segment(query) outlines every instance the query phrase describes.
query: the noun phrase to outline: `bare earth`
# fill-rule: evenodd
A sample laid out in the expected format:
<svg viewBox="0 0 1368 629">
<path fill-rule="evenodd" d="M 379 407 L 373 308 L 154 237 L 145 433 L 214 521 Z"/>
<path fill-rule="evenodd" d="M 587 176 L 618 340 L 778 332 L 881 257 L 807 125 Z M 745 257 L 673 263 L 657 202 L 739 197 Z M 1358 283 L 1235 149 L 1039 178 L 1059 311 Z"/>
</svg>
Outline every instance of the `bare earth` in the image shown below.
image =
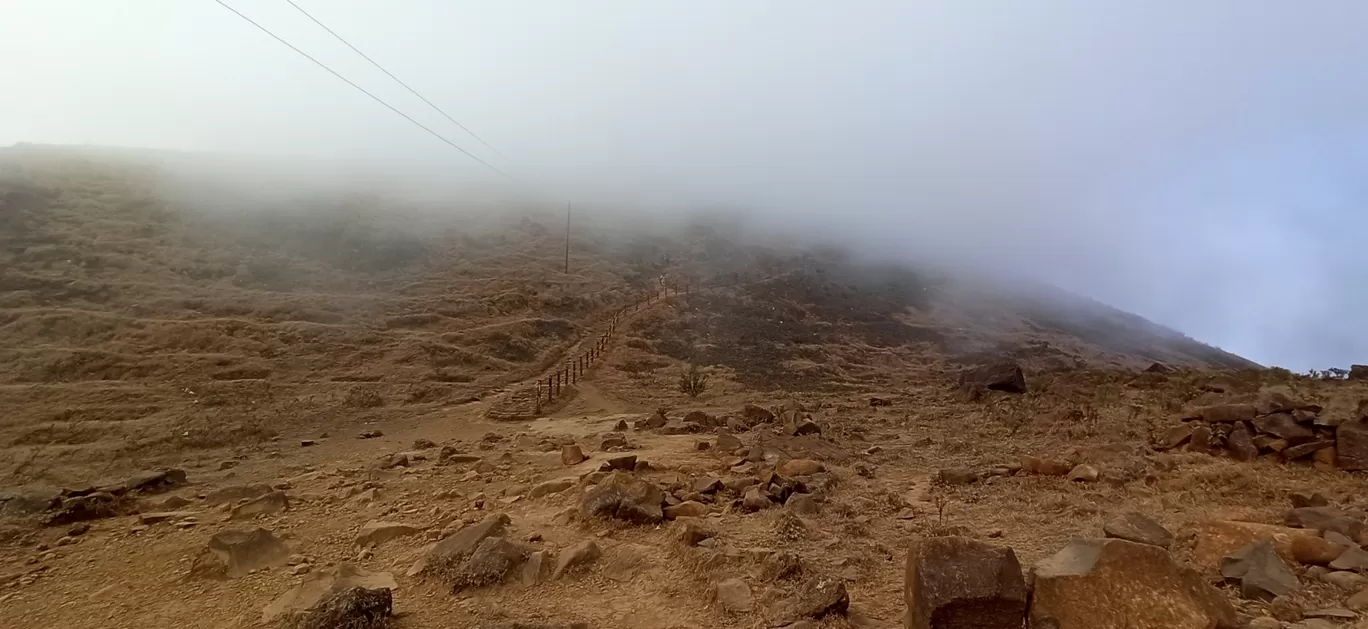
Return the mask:
<svg viewBox="0 0 1368 629">
<path fill-rule="evenodd" d="M 1078 537 L 1099 537 L 1104 521 L 1124 511 L 1144 512 L 1178 535 L 1172 556 L 1195 565 L 1248 618 L 1274 614 L 1267 602 L 1246 600 L 1195 552 L 1205 522 L 1234 519 L 1281 525 L 1291 491 L 1318 491 L 1345 508 L 1368 508 L 1360 474 L 1266 454 L 1251 461 L 1152 446 L 1193 404 L 1248 399 L 1276 386 L 1324 406 L 1321 415 L 1353 419 L 1368 382 L 1316 380 L 1265 369 L 1120 312 L 1093 310 L 1085 325 L 1009 296 L 974 301 L 961 292 L 923 303 L 922 275 L 850 279 L 848 261 L 733 241 L 716 229 L 624 238 L 606 227 L 576 232 L 571 275 L 562 273 L 556 218 L 530 213 L 452 215 L 363 201 L 330 204 L 322 214 L 279 209 L 224 217 L 167 201 L 158 169 L 34 148 L 4 152 L 0 180 L 0 499 L 0 627 L 221 628 L 262 626 L 262 609 L 307 576 L 343 563 L 394 575 L 394 627 L 770 627 L 787 623 L 781 607 L 805 581 L 818 576 L 841 580 L 850 595 L 849 612 L 817 620 L 817 626 L 896 627 L 904 624 L 903 575 L 907 544 L 924 536 L 954 534 L 1012 547 L 1027 568 Z M 733 488 L 715 494 L 698 524 L 716 533 L 703 547 L 679 540 L 680 521 L 641 525 L 576 513 L 605 461 L 626 452 L 650 463 L 636 474 L 682 498 L 699 478 L 752 479 L 797 458 L 820 461 L 828 481 L 814 512 L 796 517 L 781 505 L 749 513 Z M 428 545 L 497 512 L 510 516 L 510 541 L 555 555 L 589 539 L 603 556 L 560 579 L 454 588 L 448 580 L 406 574 Z M 533 420 L 490 421 L 485 413 L 556 366 L 658 277 L 699 289 L 631 313 L 604 358 L 574 388 L 568 400 Z M 46 510 L 24 508 L 19 497 L 114 483 L 138 471 L 184 469 L 188 484 L 141 496 L 126 513 L 89 520 L 87 532 L 42 525 Z M 211 536 L 225 529 L 260 526 L 282 539 L 296 558 L 237 578 L 203 578 L 191 572 Z M 698 410 L 724 425 L 747 406 L 805 408 L 822 432 L 794 437 L 780 419 L 734 433 L 756 461 L 718 447 L 717 428 L 684 435 L 631 427 L 661 409 L 672 421 Z M 1029 391 L 967 398 L 955 389 L 959 371 L 990 358 L 1024 364 Z M 208 504 L 216 489 L 267 482 L 289 496 L 288 511 L 230 521 L 233 503 Z M 1093 483 L 995 468 L 1019 464 L 1025 455 L 1096 465 L 1102 475 Z M 1281 604 L 1307 610 L 1343 606 L 1348 594 L 1293 567 L 1305 585 Z M 361 527 L 374 520 L 412 525 L 418 531 L 368 548 L 356 543 Z M 750 610 L 728 609 L 711 594 L 718 581 L 745 581 L 754 599 Z M 693 360 L 712 376 L 697 398 L 678 391 L 681 368 Z M 776 578 L 765 570 L 767 558 L 796 553 L 800 574 Z M 941 469 L 978 471 L 980 480 L 962 485 L 936 483 Z M 623 421 L 628 447 L 603 452 L 599 443 Z M 580 445 L 588 460 L 566 466 L 560 445 Z M 572 478 L 563 490 L 533 497 L 533 486 Z M 1169 374 L 1140 373 L 1155 360 L 1178 368 Z M 153 524 L 141 516 L 163 510 L 185 512 Z M 160 506 L 175 495 L 185 506 Z"/>
</svg>

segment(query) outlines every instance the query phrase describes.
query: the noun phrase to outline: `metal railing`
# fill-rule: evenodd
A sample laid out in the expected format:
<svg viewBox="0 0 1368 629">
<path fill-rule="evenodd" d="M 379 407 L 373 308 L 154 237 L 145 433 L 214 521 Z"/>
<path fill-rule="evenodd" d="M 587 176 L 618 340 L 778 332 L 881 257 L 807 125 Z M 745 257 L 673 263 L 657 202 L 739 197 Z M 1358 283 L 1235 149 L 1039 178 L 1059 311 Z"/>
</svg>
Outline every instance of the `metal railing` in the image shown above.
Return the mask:
<svg viewBox="0 0 1368 629">
<path fill-rule="evenodd" d="M 595 338 L 593 343 L 577 355 L 567 360 L 563 366 L 553 373 L 538 380 L 535 387 L 536 399 L 536 412 L 540 412 L 544 404 L 550 404 L 565 393 L 565 387 L 575 385 L 597 361 L 607 352 L 611 341 L 627 317 L 646 307 L 672 296 L 689 292 L 687 286 L 677 287 L 665 285 L 662 277 L 659 287 L 645 293 L 632 303 L 613 313 L 605 325 L 604 331 Z"/>
</svg>

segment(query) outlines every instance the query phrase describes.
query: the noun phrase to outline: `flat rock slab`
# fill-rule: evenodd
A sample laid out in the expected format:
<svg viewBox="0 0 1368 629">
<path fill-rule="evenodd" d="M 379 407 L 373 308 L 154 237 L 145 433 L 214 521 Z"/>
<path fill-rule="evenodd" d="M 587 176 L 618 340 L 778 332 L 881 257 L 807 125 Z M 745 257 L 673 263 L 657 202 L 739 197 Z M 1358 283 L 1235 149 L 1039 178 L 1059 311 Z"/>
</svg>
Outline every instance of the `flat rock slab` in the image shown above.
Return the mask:
<svg viewBox="0 0 1368 629">
<path fill-rule="evenodd" d="M 1157 546 L 1163 548 L 1169 548 L 1174 540 L 1174 535 L 1160 524 L 1147 516 L 1136 512 L 1130 512 L 1105 522 L 1104 527 L 1104 533 L 1106 537 Z"/>
<path fill-rule="evenodd" d="M 1197 572 L 1179 567 L 1163 548 L 1116 539 L 1076 541 L 1036 566 L 1034 589 L 1029 612 L 1030 626 L 1060 629 L 1128 629 L 1136 627 L 1163 627 L 1167 629 L 1208 629 L 1235 625 L 1235 612 L 1222 593 L 1206 582 Z"/>
</svg>

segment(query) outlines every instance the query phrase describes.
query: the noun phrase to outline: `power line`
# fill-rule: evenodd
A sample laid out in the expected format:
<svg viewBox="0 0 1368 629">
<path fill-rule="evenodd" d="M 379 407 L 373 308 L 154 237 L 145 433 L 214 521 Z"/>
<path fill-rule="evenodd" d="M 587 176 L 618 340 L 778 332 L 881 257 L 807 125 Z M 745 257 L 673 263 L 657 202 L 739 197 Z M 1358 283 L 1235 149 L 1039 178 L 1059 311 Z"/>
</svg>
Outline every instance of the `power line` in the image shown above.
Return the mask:
<svg viewBox="0 0 1368 629">
<path fill-rule="evenodd" d="M 497 173 L 511 180 L 514 178 L 431 129 L 345 77 L 317 59 L 295 46 L 221 0 L 214 0 L 220 5 L 232 12 L 290 49 L 311 61 L 337 78 L 351 86 L 428 133 Z"/>
<path fill-rule="evenodd" d="M 465 132 L 505 160 L 508 158 L 468 128 L 463 125 L 442 109 L 389 71 L 333 30 L 312 15 L 292 0 L 285 0 L 293 7 L 316 24 L 355 52 L 393 80 Z"/>
</svg>

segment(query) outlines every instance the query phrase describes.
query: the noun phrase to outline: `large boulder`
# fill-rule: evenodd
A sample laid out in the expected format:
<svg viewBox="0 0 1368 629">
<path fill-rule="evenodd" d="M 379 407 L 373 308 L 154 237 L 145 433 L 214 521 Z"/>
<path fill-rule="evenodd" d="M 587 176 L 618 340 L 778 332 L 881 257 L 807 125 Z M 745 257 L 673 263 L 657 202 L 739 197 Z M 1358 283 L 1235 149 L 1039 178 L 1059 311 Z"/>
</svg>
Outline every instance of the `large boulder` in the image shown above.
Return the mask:
<svg viewBox="0 0 1368 629">
<path fill-rule="evenodd" d="M 1343 422 L 1336 429 L 1336 466 L 1341 469 L 1354 471 L 1368 470 L 1368 420 L 1356 419 L 1357 420 Z"/>
<path fill-rule="evenodd" d="M 394 590 L 399 587 L 390 573 L 370 572 L 351 564 L 342 563 L 336 566 L 307 574 L 300 584 L 288 591 L 264 608 L 262 616 L 263 623 L 271 623 L 280 619 L 319 609 L 320 604 L 354 588 Z"/>
<path fill-rule="evenodd" d="M 240 578 L 256 570 L 284 565 L 289 559 L 291 552 L 287 546 L 266 529 L 258 527 L 250 530 L 229 529 L 218 532 L 210 538 L 205 549 L 192 565 L 191 572 L 193 576 L 207 578 Z"/>
<path fill-rule="evenodd" d="M 1030 626 L 1057 629 L 1124 629 L 1136 627 L 1162 627 L 1166 629 L 1223 629 L 1236 627 L 1235 612 L 1223 595 L 1192 570 L 1180 568 L 1163 548 L 1117 539 L 1077 540 L 1034 568 L 1034 588 L 1029 612 Z"/>
<path fill-rule="evenodd" d="M 619 471 L 611 474 L 583 497 L 580 508 L 582 514 L 588 516 L 615 518 L 639 524 L 652 524 L 664 520 L 663 507 L 665 497 L 664 492 L 657 486 L 641 479 L 628 472 Z"/>
<path fill-rule="evenodd" d="M 1027 591 L 1020 564 L 1012 550 L 958 537 L 936 537 L 919 540 L 910 548 L 905 572 L 904 597 L 908 607 L 907 629 L 946 629 L 956 627 L 973 627 L 977 629 L 1020 629 L 1027 607 Z"/>
<path fill-rule="evenodd" d="M 1351 365 L 1347 378 L 1350 380 L 1368 380 L 1368 365 L 1357 365 Z"/>
<path fill-rule="evenodd" d="M 502 535 L 511 522 L 510 518 L 505 514 L 500 513 L 488 516 L 480 522 L 466 527 L 429 547 L 423 555 L 407 572 L 407 576 L 413 576 L 434 571 L 452 569 L 469 557 L 483 539 Z"/>
<path fill-rule="evenodd" d="M 960 375 L 959 383 L 962 390 L 980 389 L 994 390 L 1015 393 L 1026 393 L 1027 387 L 1023 370 L 1019 365 L 1011 362 L 1002 362 L 993 364 L 984 365 L 964 370 Z"/>
</svg>

